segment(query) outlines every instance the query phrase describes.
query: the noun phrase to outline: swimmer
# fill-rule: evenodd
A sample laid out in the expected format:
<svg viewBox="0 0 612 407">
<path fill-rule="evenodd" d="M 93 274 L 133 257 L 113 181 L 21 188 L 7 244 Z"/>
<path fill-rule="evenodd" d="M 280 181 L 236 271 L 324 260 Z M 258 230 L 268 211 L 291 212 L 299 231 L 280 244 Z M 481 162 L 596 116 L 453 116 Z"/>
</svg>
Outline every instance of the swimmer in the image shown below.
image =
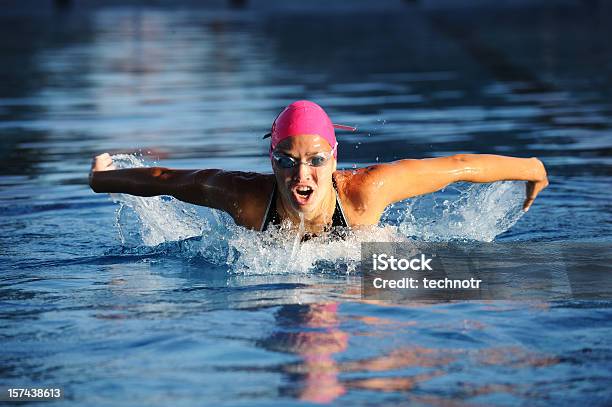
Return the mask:
<svg viewBox="0 0 612 407">
<path fill-rule="evenodd" d="M 108 152 L 97 156 L 93 159 L 89 180 L 90 187 L 97 193 L 122 193 L 146 197 L 161 195 L 168 195 L 185 202 L 221 210 L 229 214 L 237 224 L 254 230 L 263 231 L 274 225 L 289 221 L 293 226 L 303 222 L 306 233 L 316 235 L 337 226 L 348 227 L 376 225 L 387 206 L 405 199 L 437 191 L 454 182 L 488 183 L 508 180 L 527 181 L 523 210 L 528 210 L 536 197 L 548 184 L 547 174 L 543 163 L 536 158 L 518 158 L 498 155 L 462 154 L 439 158 L 405 159 L 352 170 L 337 170 L 338 145 L 334 129 L 352 129 L 347 126 L 335 125 L 320 106 L 310 101 L 297 101 L 285 108 L 274 121 L 271 129 L 269 154 L 273 173 L 268 174 L 210 169 L 188 170 L 157 167 L 145 168 L 116 169 Z"/>
</svg>

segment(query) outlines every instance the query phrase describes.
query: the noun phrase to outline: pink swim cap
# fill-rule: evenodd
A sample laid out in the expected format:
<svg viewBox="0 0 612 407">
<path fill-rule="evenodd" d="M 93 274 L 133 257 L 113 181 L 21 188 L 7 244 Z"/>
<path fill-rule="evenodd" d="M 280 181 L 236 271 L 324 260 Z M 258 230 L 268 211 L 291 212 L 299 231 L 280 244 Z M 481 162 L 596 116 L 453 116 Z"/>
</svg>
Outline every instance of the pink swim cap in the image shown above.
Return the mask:
<svg viewBox="0 0 612 407">
<path fill-rule="evenodd" d="M 316 134 L 323 138 L 327 141 L 334 151 L 334 157 L 337 158 L 337 143 L 335 133 L 335 128 L 353 131 L 357 129 L 353 127 L 333 124 L 325 111 L 317 104 L 313 102 L 305 100 L 301 100 L 292 103 L 283 110 L 277 117 L 272 125 L 271 136 L 270 154 L 282 140 L 292 136 L 307 134 Z"/>
</svg>

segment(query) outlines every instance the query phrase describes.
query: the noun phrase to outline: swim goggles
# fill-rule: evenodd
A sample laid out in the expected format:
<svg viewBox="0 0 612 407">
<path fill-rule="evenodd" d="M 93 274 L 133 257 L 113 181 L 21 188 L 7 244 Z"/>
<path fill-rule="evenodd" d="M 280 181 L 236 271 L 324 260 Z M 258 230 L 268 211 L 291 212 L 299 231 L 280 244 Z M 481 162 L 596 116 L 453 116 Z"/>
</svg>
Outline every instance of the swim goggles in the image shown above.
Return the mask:
<svg viewBox="0 0 612 407">
<path fill-rule="evenodd" d="M 333 156 L 338 144 L 336 144 L 333 149 L 329 152 L 321 152 L 309 157 L 306 161 L 298 160 L 288 155 L 278 152 L 272 152 L 272 158 L 280 168 L 287 169 L 294 168 L 300 164 L 304 164 L 313 167 L 321 167 L 325 165 L 330 161 Z"/>
</svg>

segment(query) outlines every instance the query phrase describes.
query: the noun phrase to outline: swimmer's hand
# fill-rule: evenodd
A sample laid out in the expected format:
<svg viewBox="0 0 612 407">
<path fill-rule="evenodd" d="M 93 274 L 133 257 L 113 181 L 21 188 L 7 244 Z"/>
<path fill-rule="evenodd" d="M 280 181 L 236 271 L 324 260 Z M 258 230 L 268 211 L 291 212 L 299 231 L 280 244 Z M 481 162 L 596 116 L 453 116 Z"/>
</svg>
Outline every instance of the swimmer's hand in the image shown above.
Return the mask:
<svg viewBox="0 0 612 407">
<path fill-rule="evenodd" d="M 104 153 L 94 157 L 91 168 L 91 172 L 102 171 L 112 170 L 116 169 L 112 159 L 109 153 Z"/>
<path fill-rule="evenodd" d="M 92 184 L 92 179 L 95 172 L 104 171 L 115 170 L 116 168 L 111 157 L 109 153 L 104 153 L 94 157 L 92 161 L 91 169 L 89 175 L 89 181 L 90 187 Z"/>
<path fill-rule="evenodd" d="M 535 180 L 529 180 L 526 185 L 526 198 L 523 204 L 523 209 L 525 212 L 529 210 L 539 192 L 540 192 L 549 185 L 546 171 L 544 166 L 542 162 L 536 158 L 532 158 L 532 160 L 535 160 L 536 172 Z"/>
</svg>

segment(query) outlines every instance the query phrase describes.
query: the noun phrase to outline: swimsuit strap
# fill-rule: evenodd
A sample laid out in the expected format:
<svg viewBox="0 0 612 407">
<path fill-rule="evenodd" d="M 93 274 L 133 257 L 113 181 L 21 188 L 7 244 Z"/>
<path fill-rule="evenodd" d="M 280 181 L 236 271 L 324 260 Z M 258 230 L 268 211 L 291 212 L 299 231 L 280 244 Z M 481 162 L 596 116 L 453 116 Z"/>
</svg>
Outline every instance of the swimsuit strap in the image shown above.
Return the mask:
<svg viewBox="0 0 612 407">
<path fill-rule="evenodd" d="M 278 213 L 276 209 L 276 198 L 277 194 L 276 187 L 276 181 L 274 181 L 274 185 L 272 194 L 268 203 L 265 216 L 260 229 L 260 231 L 264 231 L 268 229 L 269 224 L 273 224 L 277 225 L 280 224 L 280 219 Z"/>
<path fill-rule="evenodd" d="M 270 224 L 280 225 L 281 223 L 280 217 L 276 208 L 276 199 L 277 195 L 276 182 L 275 180 L 274 188 L 267 206 L 266 213 L 260 231 L 265 231 Z M 336 195 L 336 203 L 334 212 L 332 218 L 332 223 L 331 227 L 347 227 L 349 226 L 337 191 L 335 179 L 332 178 L 334 191 Z"/>
<path fill-rule="evenodd" d="M 337 190 L 336 182 L 334 178 L 332 177 L 333 186 L 336 197 L 336 204 L 334 212 L 332 219 L 332 227 L 349 227 L 348 222 L 345 215 Z"/>
</svg>

